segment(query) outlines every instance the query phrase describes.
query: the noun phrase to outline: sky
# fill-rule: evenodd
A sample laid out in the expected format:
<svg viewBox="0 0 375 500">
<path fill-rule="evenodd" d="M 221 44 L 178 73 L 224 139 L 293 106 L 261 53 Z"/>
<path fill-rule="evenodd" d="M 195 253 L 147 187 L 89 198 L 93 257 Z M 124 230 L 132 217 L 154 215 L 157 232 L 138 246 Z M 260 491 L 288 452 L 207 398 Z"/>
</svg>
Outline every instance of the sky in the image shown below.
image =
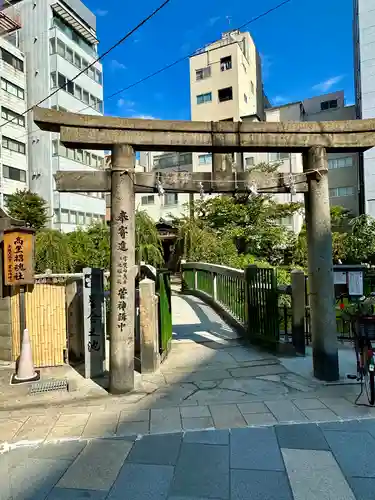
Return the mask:
<svg viewBox="0 0 375 500">
<path fill-rule="evenodd" d="M 102 60 L 104 75 L 104 98 L 105 114 L 117 116 L 183 120 L 190 119 L 189 59 L 113 98 L 108 98 L 112 93 L 133 83 L 177 59 L 187 55 L 221 37 L 222 32 L 234 29 L 281 2 L 280 0 L 172 0 L 162 10 L 121 45 Z M 346 105 L 354 104 L 352 16 L 352 0 L 291 0 L 291 2 L 246 27 L 253 38 L 262 59 L 264 90 L 272 104 L 279 105 L 336 90 L 345 90 Z M 97 15 L 97 33 L 99 40 L 99 54 L 106 50 L 158 6 L 163 0 L 82 0 Z"/>
</svg>

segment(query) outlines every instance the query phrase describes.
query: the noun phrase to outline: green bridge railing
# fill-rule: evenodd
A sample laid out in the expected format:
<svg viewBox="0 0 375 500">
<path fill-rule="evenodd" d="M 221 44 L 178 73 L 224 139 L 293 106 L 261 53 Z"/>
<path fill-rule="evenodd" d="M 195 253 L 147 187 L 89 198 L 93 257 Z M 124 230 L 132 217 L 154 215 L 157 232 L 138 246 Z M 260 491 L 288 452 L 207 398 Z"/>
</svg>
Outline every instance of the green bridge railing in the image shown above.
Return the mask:
<svg viewBox="0 0 375 500">
<path fill-rule="evenodd" d="M 278 294 L 275 274 L 273 269 L 263 269 L 256 266 L 249 266 L 246 271 L 205 263 L 190 263 L 183 263 L 181 267 L 182 275 L 182 290 L 186 293 L 194 293 L 224 314 L 228 320 L 250 340 L 274 346 L 279 343 Z"/>
</svg>

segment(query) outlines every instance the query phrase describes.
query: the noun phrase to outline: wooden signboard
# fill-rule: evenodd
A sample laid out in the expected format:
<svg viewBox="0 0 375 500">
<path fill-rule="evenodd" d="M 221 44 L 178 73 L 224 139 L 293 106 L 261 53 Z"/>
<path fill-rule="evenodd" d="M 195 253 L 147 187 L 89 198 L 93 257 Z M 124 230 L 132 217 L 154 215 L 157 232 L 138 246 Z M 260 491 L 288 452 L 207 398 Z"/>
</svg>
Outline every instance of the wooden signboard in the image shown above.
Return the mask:
<svg viewBox="0 0 375 500">
<path fill-rule="evenodd" d="M 22 286 L 34 283 L 34 231 L 30 229 L 18 228 L 14 229 L 5 230 L 3 234 L 4 252 L 4 271 L 5 285 L 10 286 Z"/>
</svg>

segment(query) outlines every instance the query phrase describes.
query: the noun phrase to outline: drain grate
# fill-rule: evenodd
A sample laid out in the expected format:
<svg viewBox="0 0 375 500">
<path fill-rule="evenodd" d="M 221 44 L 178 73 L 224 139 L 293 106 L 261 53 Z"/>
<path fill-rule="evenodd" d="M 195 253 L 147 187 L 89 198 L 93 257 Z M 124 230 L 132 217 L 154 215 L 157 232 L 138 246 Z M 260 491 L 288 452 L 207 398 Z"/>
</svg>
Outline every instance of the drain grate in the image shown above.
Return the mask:
<svg viewBox="0 0 375 500">
<path fill-rule="evenodd" d="M 67 391 L 68 389 L 68 381 L 67 379 L 63 379 L 61 380 L 52 380 L 44 382 L 40 382 L 32 384 L 30 388 L 30 394 L 36 394 L 54 391 Z"/>
</svg>

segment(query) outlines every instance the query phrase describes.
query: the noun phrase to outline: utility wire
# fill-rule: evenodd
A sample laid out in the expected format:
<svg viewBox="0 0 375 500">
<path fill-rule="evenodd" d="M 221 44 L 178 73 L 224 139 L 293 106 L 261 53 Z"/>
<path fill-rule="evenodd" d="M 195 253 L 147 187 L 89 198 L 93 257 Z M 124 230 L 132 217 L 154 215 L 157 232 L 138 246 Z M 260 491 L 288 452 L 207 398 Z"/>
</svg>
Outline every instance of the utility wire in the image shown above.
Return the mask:
<svg viewBox="0 0 375 500">
<path fill-rule="evenodd" d="M 190 54 L 184 56 L 165 66 L 143 78 L 117 91 L 105 98 L 105 100 L 111 99 L 124 92 L 144 82 L 173 67 L 183 61 L 191 57 L 205 47 L 201 47 Z M 271 8 L 248 21 L 243 24 L 237 28 L 232 30 L 235 31 L 236 29 L 240 30 L 260 19 L 277 10 L 283 6 L 291 2 L 293 0 L 284 0 L 284 1 Z M 33 133 L 39 133 L 42 131 L 38 129 L 39 130 L 30 131 L 18 137 L 19 138 L 30 135 Z M 86 106 L 77 112 L 80 113 L 90 108 L 90 106 Z M 204 45 L 206 46 L 213 43 L 218 40 L 214 40 Z M 87 69 L 85 68 L 81 73 Z M 161 6 L 164 6 L 166 2 Z M 57 89 L 56 92 L 61 89 Z"/>
<path fill-rule="evenodd" d="M 133 83 L 121 89 L 106 97 L 106 99 L 110 99 L 136 86 L 173 67 L 183 61 L 193 56 L 200 50 L 204 48 L 202 47 L 187 55 L 180 58 L 169 64 Z M 246 22 L 237 28 L 233 29 L 233 31 L 242 29 L 246 27 L 256 21 L 279 9 L 283 6 L 291 2 L 293 0 L 284 0 L 284 1 Z M 204 46 L 209 45 L 217 41 L 218 40 L 214 40 Z M 79 111 L 81 112 L 87 109 L 89 107 L 85 107 L 85 108 Z"/>
<path fill-rule="evenodd" d="M 84 68 L 74 77 L 70 80 L 67 81 L 64 85 L 60 86 L 44 98 L 33 105 L 24 111 L 21 116 L 25 115 L 29 112 L 36 106 L 38 106 L 53 96 L 62 89 L 64 89 L 69 83 L 74 81 L 81 75 L 96 63 L 101 60 L 121 44 L 135 32 L 145 24 L 170 2 L 170 0 L 165 0 L 161 5 L 139 23 L 131 30 L 101 55 L 97 58 L 85 68 Z M 9 120 L 8 120 L 0 125 L 0 128 L 14 121 L 18 117 L 15 117 Z"/>
</svg>

